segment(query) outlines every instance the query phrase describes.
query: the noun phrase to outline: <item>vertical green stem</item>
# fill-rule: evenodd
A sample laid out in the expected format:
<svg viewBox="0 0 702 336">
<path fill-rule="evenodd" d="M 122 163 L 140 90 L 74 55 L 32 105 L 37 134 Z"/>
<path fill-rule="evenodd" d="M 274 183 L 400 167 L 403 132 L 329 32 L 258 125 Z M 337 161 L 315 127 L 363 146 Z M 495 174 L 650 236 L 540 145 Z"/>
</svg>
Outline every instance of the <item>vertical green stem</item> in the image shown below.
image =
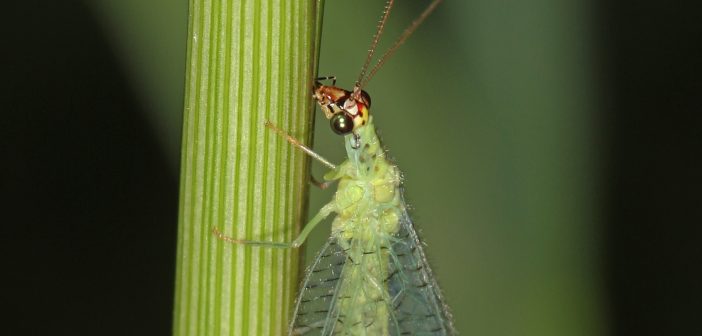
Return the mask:
<svg viewBox="0 0 702 336">
<path fill-rule="evenodd" d="M 309 141 L 312 116 L 310 93 L 316 62 L 319 4 L 313 0 L 190 0 L 190 15 L 181 168 L 180 207 L 174 321 L 174 335 L 282 335 L 286 330 L 297 285 L 298 251 L 239 246 L 226 243 L 213 236 L 212 231 L 215 227 L 227 235 L 244 239 L 290 241 L 299 230 L 307 200 L 307 173 L 309 160 L 264 126 L 264 121 L 269 120 L 298 138 Z"/>
</svg>

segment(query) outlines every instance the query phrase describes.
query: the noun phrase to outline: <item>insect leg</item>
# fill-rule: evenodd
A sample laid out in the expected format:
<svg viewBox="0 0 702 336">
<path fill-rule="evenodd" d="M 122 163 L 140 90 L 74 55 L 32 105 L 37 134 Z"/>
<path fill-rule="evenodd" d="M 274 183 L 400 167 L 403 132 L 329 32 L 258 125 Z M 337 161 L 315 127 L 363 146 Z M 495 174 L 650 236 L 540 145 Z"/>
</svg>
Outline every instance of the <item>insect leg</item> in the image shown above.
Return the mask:
<svg viewBox="0 0 702 336">
<path fill-rule="evenodd" d="M 334 210 L 336 202 L 332 201 L 321 208 L 319 212 L 305 225 L 303 229 L 295 240 L 291 243 L 293 247 L 298 247 L 302 245 L 311 231 L 322 221 L 331 214 Z"/>
<path fill-rule="evenodd" d="M 335 180 L 322 182 L 318 180 L 313 176 L 310 176 L 310 183 L 315 186 L 321 189 L 321 190 L 325 190 L 327 188 L 337 180 Z"/>
<path fill-rule="evenodd" d="M 314 80 L 317 82 L 319 82 L 325 80 L 332 80 L 332 86 L 335 86 L 336 82 L 336 76 L 321 76 L 323 77 L 318 77 Z"/>
<path fill-rule="evenodd" d="M 333 170 L 336 169 L 336 165 L 333 164 L 323 157 L 315 152 L 313 150 L 306 146 L 300 141 L 294 137 L 286 133 L 286 132 L 279 128 L 269 121 L 265 121 L 265 126 L 276 132 L 278 134 L 286 139 L 289 143 L 298 148 L 304 152 L 320 162 Z"/>
<path fill-rule="evenodd" d="M 218 239 L 229 243 L 236 244 L 255 246 L 273 248 L 296 248 L 302 245 L 311 231 L 323 220 L 333 212 L 334 206 L 333 202 L 324 206 L 320 210 L 304 227 L 304 228 L 296 238 L 291 242 L 277 242 L 265 241 L 243 240 L 228 236 L 221 232 L 217 227 L 213 227 L 212 234 Z"/>
</svg>

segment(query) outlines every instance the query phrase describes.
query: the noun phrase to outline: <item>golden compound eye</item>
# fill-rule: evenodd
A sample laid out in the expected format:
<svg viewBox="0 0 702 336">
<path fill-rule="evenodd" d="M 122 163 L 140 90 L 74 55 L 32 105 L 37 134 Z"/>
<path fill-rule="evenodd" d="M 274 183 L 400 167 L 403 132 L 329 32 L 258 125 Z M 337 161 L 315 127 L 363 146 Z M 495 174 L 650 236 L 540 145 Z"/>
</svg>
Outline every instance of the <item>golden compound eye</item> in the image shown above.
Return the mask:
<svg viewBox="0 0 702 336">
<path fill-rule="evenodd" d="M 354 125 L 352 117 L 345 113 L 339 113 L 331 117 L 330 124 L 334 132 L 340 135 L 345 135 L 350 133 L 353 131 Z"/>
</svg>

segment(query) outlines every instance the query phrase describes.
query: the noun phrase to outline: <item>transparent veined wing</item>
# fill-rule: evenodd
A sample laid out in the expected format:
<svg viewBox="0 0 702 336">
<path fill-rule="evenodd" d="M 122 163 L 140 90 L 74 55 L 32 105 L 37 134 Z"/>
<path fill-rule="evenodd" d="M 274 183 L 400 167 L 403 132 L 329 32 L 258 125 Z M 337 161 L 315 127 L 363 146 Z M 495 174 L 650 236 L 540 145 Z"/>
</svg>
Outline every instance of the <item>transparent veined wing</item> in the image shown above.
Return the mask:
<svg viewBox="0 0 702 336">
<path fill-rule="evenodd" d="M 403 214 L 400 219 L 400 230 L 392 240 L 388 277 L 386 281 L 390 298 L 393 305 L 391 317 L 391 324 L 395 326 L 398 331 L 398 335 L 425 335 L 429 336 L 448 335 L 454 335 L 455 331 L 452 324 L 451 315 L 443 300 L 440 290 L 430 268 L 419 239 L 412 222 L 406 210 L 403 210 Z"/>
<path fill-rule="evenodd" d="M 345 250 L 332 236 L 323 248 L 308 271 L 300 291 L 290 335 L 322 336 L 333 335 L 413 335 L 438 336 L 455 334 L 448 309 L 444 303 L 438 286 L 426 259 L 419 239 L 409 216 L 403 206 L 399 229 L 394 235 L 380 235 L 372 247 L 363 247 L 367 241 L 355 239 L 344 240 Z M 386 266 L 375 267 L 381 263 Z M 373 272 L 380 269 L 384 271 Z"/>
<path fill-rule="evenodd" d="M 330 323 L 329 317 L 334 306 L 339 283 L 346 260 L 346 255 L 334 238 L 330 238 L 317 256 L 315 260 L 308 270 L 299 293 L 289 335 L 299 335 L 312 336 L 321 335 L 326 326 Z"/>
</svg>

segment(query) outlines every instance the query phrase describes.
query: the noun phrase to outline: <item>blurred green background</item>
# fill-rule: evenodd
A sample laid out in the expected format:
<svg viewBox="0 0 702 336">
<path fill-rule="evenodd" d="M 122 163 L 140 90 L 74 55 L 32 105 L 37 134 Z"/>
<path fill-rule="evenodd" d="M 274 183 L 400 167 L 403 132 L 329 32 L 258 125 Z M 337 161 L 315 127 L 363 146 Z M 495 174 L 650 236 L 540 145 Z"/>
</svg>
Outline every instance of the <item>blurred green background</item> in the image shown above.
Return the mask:
<svg viewBox="0 0 702 336">
<path fill-rule="evenodd" d="M 587 141 L 593 130 L 592 84 L 584 72 L 592 55 L 584 35 L 587 9 L 581 2 L 450 1 L 443 3 L 366 87 L 373 100 L 372 111 L 382 139 L 404 174 L 406 190 L 415 222 L 427 244 L 427 252 L 455 317 L 457 330 L 466 335 L 597 335 L 604 329 L 596 264 L 596 211 L 593 204 L 594 159 Z M 383 4 L 379 1 L 327 1 L 324 38 L 319 73 L 337 75 L 340 85 L 351 86 L 357 77 Z M 421 12 L 428 1 L 398 1 L 381 45 L 380 52 Z M 315 148 L 340 163 L 343 153 L 342 142 L 326 128 L 326 122 L 318 115 Z M 313 194 L 313 210 L 332 196 L 331 192 Z M 329 232 L 321 229 L 316 233 L 320 240 Z"/>
<path fill-rule="evenodd" d="M 596 161 L 590 145 L 595 121 L 592 82 L 586 71 L 592 62 L 587 3 L 544 0 L 534 2 L 512 1 L 446 1 L 366 87 L 373 99 L 372 112 L 387 148 L 404 173 L 408 200 L 445 294 L 455 314 L 457 329 L 467 335 L 599 335 L 604 327 L 597 270 L 597 212 L 593 200 Z M 145 102 L 151 106 L 149 119 L 176 171 L 179 152 L 185 22 L 184 3 L 162 10 L 164 4 L 157 1 L 104 2 L 95 8 L 104 19 Z M 350 87 L 356 79 L 384 3 L 376 0 L 358 1 L 331 0 L 326 3 L 319 75 L 336 75 L 340 85 Z M 392 15 L 378 52 L 382 52 L 424 8 L 429 1 L 399 1 Z M 315 149 L 335 162 L 343 161 L 343 142 L 327 128 L 325 119 L 318 113 Z M 309 259 L 329 234 L 328 225 L 316 231 L 308 247 Z M 333 195 L 333 190 L 313 193 L 310 210 L 312 214 Z M 321 177 L 325 167 L 316 166 L 312 173 Z"/>
<path fill-rule="evenodd" d="M 699 124 L 673 113 L 699 112 L 700 81 L 695 71 L 701 57 L 692 47 L 701 33 L 692 10 L 675 4 L 660 8 L 652 1 L 628 5 L 610 1 L 502 0 L 445 1 L 365 88 L 373 98 L 372 112 L 386 147 L 404 173 L 407 198 L 430 260 L 462 335 L 596 335 L 695 334 L 700 297 L 696 267 L 702 260 L 698 236 L 669 226 L 699 223 L 699 218 L 688 218 L 698 208 L 699 156 Z M 8 328 L 33 334 L 167 334 L 170 328 L 181 123 L 187 30 L 187 1 L 92 0 L 10 5 L 8 18 L 16 33 L 6 33 L 9 62 L 4 136 L 13 140 L 2 176 L 12 226 L 5 227 L 3 247 L 13 270 L 4 278 L 16 316 Z M 339 85 L 350 87 L 357 76 L 383 5 L 379 0 L 327 0 L 319 74 L 337 76 Z M 429 1 L 398 1 L 379 49 L 383 51 Z M 318 112 L 314 149 L 335 162 L 343 161 L 343 145 Z M 329 233 L 328 224 L 317 229 L 307 246 L 309 259 Z M 334 192 L 313 190 L 309 213 L 314 213 Z M 322 176 L 324 168 L 314 164 L 313 175 Z"/>
</svg>

